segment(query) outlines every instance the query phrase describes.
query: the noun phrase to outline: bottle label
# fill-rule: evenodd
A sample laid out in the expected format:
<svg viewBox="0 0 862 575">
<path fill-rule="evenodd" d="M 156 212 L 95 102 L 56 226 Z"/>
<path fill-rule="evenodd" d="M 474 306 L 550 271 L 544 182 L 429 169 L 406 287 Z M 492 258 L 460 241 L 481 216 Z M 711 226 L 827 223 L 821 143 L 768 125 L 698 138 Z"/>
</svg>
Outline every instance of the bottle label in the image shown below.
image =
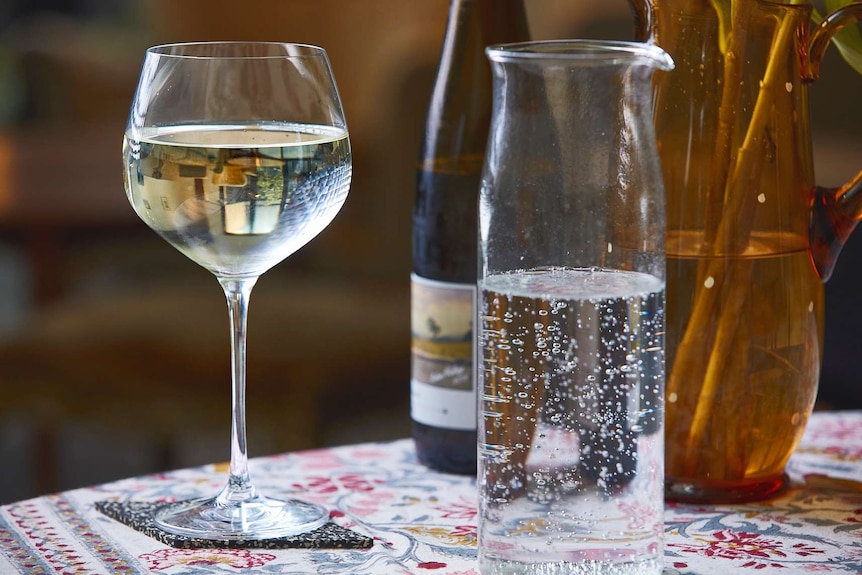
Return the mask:
<svg viewBox="0 0 862 575">
<path fill-rule="evenodd" d="M 434 281 L 412 274 L 411 279 L 411 329 L 412 333 L 411 390 L 411 417 L 416 422 L 434 427 L 459 430 L 474 430 L 477 426 L 477 414 L 473 335 L 474 331 L 475 285 Z"/>
</svg>

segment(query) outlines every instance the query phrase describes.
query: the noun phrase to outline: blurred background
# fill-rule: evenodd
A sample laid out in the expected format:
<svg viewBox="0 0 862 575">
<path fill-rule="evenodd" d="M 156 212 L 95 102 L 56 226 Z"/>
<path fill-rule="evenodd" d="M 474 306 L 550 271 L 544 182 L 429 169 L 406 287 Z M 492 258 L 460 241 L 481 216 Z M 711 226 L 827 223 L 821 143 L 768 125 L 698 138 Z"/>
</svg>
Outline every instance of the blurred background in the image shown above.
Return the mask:
<svg viewBox="0 0 862 575">
<path fill-rule="evenodd" d="M 122 187 L 120 143 L 144 50 L 149 45 L 173 41 L 251 39 L 314 43 L 327 48 L 344 103 L 354 152 L 354 181 L 344 210 L 321 236 L 262 277 L 250 303 L 248 417 L 250 456 L 343 443 L 409 436 L 409 293 L 411 215 L 415 169 L 426 108 L 446 24 L 447 0 L 5 0 L 0 3 L 0 393 L 0 504 L 54 491 L 167 469 L 229 459 L 229 348 L 226 306 L 216 279 L 158 238 L 131 212 Z M 862 114 L 858 105 L 862 82 L 831 49 L 821 79 L 812 90 L 817 173 L 821 185 L 839 185 L 862 166 Z M 862 306 L 855 301 L 862 269 L 862 237 L 852 238 L 827 288 L 827 338 L 820 406 L 862 407 L 860 379 L 853 360 L 862 345 Z M 583 37 L 631 39 L 632 21 L 626 0 L 525 0 L 535 39 Z"/>
</svg>

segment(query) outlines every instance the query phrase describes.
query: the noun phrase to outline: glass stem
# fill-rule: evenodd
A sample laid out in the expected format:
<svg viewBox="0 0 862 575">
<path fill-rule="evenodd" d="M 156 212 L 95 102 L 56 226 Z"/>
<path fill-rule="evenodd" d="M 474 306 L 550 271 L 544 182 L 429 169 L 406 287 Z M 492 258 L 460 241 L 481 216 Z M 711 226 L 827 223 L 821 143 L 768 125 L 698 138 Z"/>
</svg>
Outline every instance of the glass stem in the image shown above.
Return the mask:
<svg viewBox="0 0 862 575">
<path fill-rule="evenodd" d="M 246 338 L 248 303 L 251 291 L 258 278 L 218 278 L 227 300 L 231 330 L 232 398 L 232 414 L 230 476 L 227 484 L 217 498 L 219 504 L 232 505 L 255 498 L 256 492 L 249 475 L 248 466 L 245 401 L 246 385 Z"/>
</svg>

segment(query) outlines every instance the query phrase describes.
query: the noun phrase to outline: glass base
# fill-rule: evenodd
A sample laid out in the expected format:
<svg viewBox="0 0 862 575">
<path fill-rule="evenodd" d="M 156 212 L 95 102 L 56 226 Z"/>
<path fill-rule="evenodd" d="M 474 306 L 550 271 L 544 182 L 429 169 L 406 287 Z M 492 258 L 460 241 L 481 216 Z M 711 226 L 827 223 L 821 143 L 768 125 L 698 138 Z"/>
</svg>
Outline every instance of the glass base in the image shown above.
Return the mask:
<svg viewBox="0 0 862 575">
<path fill-rule="evenodd" d="M 779 493 L 789 482 L 788 476 L 784 473 L 775 476 L 739 481 L 721 481 L 701 479 L 682 479 L 669 476 L 665 478 L 665 500 L 683 503 L 698 503 L 727 504 L 751 502 L 767 499 Z"/>
<path fill-rule="evenodd" d="M 553 562 L 521 562 L 496 558 L 479 557 L 479 572 L 483 575 L 661 575 L 664 571 L 663 560 L 659 557 L 650 556 L 623 562 L 596 560 L 568 561 L 564 560 Z"/>
<path fill-rule="evenodd" d="M 154 516 L 154 524 L 168 533 L 209 540 L 257 540 L 293 536 L 314 530 L 326 523 L 328 519 L 328 511 L 322 506 L 298 500 L 281 500 L 258 496 L 244 501 L 226 504 L 216 498 L 195 499 L 168 504 L 158 509 Z"/>
</svg>

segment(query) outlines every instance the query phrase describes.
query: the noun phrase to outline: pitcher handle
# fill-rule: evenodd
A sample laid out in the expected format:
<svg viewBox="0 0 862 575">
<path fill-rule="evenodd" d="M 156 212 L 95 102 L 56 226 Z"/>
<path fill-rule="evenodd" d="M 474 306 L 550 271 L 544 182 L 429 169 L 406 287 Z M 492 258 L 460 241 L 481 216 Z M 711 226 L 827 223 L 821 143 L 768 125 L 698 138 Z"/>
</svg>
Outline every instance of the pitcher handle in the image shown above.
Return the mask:
<svg viewBox="0 0 862 575">
<path fill-rule="evenodd" d="M 821 63 L 826 51 L 835 35 L 845 26 L 862 20 L 862 1 L 847 4 L 836 9 L 828 14 L 814 30 L 808 43 L 808 51 L 809 55 L 806 81 L 813 82 L 819 78 Z"/>
<path fill-rule="evenodd" d="M 822 280 L 826 281 L 830 277 L 839 254 L 848 237 L 862 217 L 862 169 L 849 182 L 840 187 L 830 188 L 817 187 L 814 196 L 810 232 L 810 239 L 812 259 Z M 834 36 L 843 26 L 862 20 L 862 2 L 854 2 L 836 9 L 826 16 L 813 32 L 808 43 L 808 60 L 804 80 L 813 83 L 819 76 L 822 59 Z"/>
</svg>

